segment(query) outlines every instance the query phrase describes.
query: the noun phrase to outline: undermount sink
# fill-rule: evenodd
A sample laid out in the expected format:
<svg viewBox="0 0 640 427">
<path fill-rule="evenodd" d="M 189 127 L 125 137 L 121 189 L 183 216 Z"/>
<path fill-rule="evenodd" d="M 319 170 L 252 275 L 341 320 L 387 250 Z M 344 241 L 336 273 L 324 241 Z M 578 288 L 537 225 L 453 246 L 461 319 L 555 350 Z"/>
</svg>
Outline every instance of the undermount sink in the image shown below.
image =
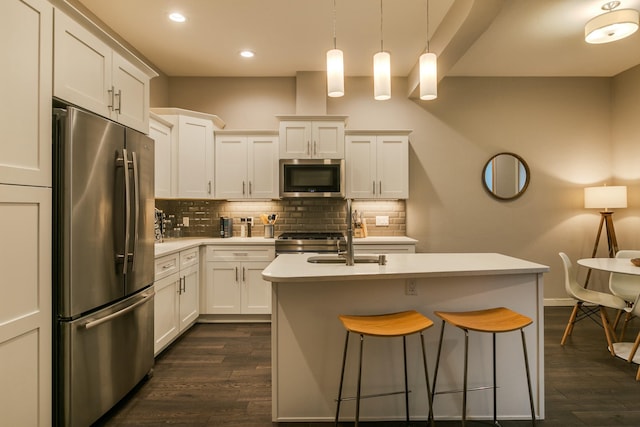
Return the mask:
<svg viewBox="0 0 640 427">
<path fill-rule="evenodd" d="M 314 263 L 346 264 L 346 257 L 341 255 L 318 255 L 316 256 L 312 256 L 307 259 L 307 262 Z M 376 255 L 354 255 L 354 263 L 378 263 L 380 258 Z"/>
</svg>

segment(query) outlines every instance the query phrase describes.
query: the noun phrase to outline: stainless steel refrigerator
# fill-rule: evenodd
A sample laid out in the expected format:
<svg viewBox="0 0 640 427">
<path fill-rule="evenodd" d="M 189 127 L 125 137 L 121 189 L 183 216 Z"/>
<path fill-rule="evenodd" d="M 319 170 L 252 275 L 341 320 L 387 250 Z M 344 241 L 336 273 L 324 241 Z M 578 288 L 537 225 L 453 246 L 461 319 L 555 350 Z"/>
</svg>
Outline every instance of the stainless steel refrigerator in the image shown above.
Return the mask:
<svg viewBox="0 0 640 427">
<path fill-rule="evenodd" d="M 154 194 L 154 155 L 153 140 L 142 134 L 96 115 L 70 106 L 62 106 L 55 100 L 53 114 L 54 187 L 53 249 L 55 334 L 54 345 L 54 391 L 55 425 L 87 427 L 109 410 L 153 369 L 153 356 Z"/>
</svg>

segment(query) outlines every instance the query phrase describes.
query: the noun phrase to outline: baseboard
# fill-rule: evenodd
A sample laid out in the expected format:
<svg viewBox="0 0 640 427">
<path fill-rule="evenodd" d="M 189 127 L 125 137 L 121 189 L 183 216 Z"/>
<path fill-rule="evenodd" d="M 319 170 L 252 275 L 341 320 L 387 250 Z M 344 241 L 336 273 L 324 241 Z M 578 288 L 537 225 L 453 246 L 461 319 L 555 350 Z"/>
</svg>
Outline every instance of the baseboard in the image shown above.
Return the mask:
<svg viewBox="0 0 640 427">
<path fill-rule="evenodd" d="M 571 306 L 575 305 L 576 302 L 577 301 L 571 298 L 545 298 L 543 302 L 544 306 Z"/>
</svg>

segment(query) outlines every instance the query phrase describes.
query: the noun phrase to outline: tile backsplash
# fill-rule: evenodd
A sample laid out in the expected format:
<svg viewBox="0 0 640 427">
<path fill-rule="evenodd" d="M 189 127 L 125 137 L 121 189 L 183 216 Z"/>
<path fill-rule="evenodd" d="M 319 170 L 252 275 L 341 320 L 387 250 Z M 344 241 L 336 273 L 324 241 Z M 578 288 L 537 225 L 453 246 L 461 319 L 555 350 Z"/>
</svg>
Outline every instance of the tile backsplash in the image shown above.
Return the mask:
<svg viewBox="0 0 640 427">
<path fill-rule="evenodd" d="M 275 236 L 291 231 L 346 231 L 346 201 L 341 199 L 325 198 L 300 198 L 271 201 L 238 201 L 167 199 L 156 199 L 156 208 L 162 210 L 167 218 L 166 237 L 220 237 L 220 216 L 234 218 L 233 224 L 234 236 L 240 236 L 240 218 L 254 217 L 253 236 L 264 236 L 264 227 L 260 219 L 260 214 L 278 214 L 278 219 L 275 228 Z M 351 208 L 358 211 L 366 222 L 370 236 L 404 236 L 406 232 L 406 220 L 405 201 L 354 201 Z M 375 226 L 376 216 L 389 216 L 389 226 Z"/>
</svg>

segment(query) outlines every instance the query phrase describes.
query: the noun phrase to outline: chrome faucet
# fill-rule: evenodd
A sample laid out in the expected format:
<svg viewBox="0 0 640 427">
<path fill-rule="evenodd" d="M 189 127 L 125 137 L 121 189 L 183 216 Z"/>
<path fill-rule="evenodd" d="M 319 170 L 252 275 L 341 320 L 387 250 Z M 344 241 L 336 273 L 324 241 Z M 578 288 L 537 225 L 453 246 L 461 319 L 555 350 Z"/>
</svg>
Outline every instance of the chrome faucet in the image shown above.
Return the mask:
<svg viewBox="0 0 640 427">
<path fill-rule="evenodd" d="M 352 205 L 352 199 L 347 199 L 347 239 L 346 262 L 346 266 L 353 266 L 354 264 L 353 234 L 353 228 Z"/>
</svg>

